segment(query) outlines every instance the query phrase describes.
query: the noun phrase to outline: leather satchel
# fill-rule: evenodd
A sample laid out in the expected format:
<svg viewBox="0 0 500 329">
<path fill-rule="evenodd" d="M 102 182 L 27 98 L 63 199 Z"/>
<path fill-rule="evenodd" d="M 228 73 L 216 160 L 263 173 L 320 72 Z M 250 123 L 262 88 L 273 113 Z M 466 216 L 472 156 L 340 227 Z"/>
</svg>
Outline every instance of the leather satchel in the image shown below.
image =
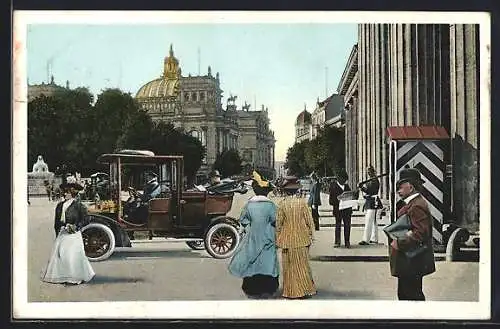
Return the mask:
<svg viewBox="0 0 500 329">
<path fill-rule="evenodd" d="M 410 219 L 407 214 L 403 214 L 403 215 L 399 217 L 396 221 L 383 228 L 384 233 L 391 239 L 394 240 L 402 239 L 406 238 L 407 232 L 411 230 L 412 226 L 411 225 Z M 410 259 L 415 257 L 421 254 L 428 249 L 428 245 L 422 242 L 414 248 L 410 250 L 405 251 L 405 255 Z"/>
</svg>

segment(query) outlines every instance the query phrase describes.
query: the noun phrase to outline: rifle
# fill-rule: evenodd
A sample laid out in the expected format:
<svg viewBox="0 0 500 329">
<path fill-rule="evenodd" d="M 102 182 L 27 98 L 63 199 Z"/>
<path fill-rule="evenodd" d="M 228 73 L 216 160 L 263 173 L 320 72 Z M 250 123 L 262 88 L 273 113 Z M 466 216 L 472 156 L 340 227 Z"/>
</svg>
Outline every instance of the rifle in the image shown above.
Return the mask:
<svg viewBox="0 0 500 329">
<path fill-rule="evenodd" d="M 379 178 L 382 177 L 387 176 L 390 174 L 388 173 L 384 173 L 379 175 L 378 175 L 369 179 L 362 181 L 358 183 L 358 187 L 366 183 L 375 178 Z"/>
</svg>

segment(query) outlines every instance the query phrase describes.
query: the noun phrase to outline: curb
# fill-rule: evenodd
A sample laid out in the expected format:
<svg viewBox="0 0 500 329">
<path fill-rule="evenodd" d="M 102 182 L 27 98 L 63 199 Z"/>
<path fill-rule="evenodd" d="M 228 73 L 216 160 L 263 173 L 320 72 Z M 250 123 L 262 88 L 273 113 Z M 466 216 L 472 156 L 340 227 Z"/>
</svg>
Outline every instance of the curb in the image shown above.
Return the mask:
<svg viewBox="0 0 500 329">
<path fill-rule="evenodd" d="M 346 262 L 357 262 L 361 261 L 366 262 L 389 262 L 389 256 L 385 256 L 375 255 L 371 256 L 367 255 L 326 255 L 324 256 L 316 256 L 310 257 L 310 261 L 329 262 L 337 261 Z M 435 255 L 435 261 L 446 261 L 446 256 L 442 255 Z"/>
<path fill-rule="evenodd" d="M 361 223 L 351 223 L 351 228 L 354 227 L 364 227 L 365 225 Z M 320 228 L 323 227 L 335 227 L 335 224 L 320 224 Z M 387 226 L 387 224 L 377 224 L 378 227 L 383 227 Z M 341 223 L 341 227 L 344 227 L 343 223 L 342 225 Z"/>
</svg>

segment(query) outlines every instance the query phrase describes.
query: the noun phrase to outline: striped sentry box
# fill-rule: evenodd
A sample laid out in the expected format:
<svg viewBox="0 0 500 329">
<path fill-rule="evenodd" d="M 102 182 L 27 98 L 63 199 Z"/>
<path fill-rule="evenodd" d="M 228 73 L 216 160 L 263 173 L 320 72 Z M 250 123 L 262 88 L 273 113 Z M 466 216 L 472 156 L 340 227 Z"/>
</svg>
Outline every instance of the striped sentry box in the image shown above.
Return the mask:
<svg viewBox="0 0 500 329">
<path fill-rule="evenodd" d="M 436 130 L 413 131 L 404 127 L 391 127 L 398 128 L 397 132 L 388 130 L 391 139 L 390 154 L 391 208 L 391 220 L 395 220 L 396 216 L 396 203 L 398 199 L 395 187 L 400 173 L 405 167 L 414 168 L 420 171 L 422 179 L 425 181 L 421 190 L 421 194 L 428 203 L 430 212 L 433 218 L 433 240 L 435 246 L 441 246 L 447 242 L 443 240 L 443 225 L 447 220 L 449 212 L 449 192 L 450 188 L 449 183 L 446 178 L 446 168 L 448 156 L 448 146 L 449 140 L 446 133 L 441 130 L 436 133 Z"/>
</svg>

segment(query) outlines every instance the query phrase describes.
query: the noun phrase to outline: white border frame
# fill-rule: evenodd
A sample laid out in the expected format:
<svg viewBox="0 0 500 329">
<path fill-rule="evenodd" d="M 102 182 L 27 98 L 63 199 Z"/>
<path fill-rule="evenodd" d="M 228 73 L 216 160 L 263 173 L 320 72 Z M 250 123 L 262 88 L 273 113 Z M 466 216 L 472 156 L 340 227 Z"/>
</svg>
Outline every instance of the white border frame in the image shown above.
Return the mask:
<svg viewBox="0 0 500 329">
<path fill-rule="evenodd" d="M 474 12 L 461 13 L 455 12 L 294 12 L 223 11 L 159 11 L 155 12 L 135 11 L 14 11 L 13 64 L 13 186 L 13 270 L 13 318 L 18 319 L 61 319 L 61 314 L 65 315 L 64 319 L 83 319 L 87 318 L 110 319 L 235 319 L 343 319 L 436 319 L 465 320 L 490 318 L 491 296 L 490 211 L 491 207 L 490 190 L 490 144 L 491 136 L 490 95 L 490 47 L 491 43 L 489 14 Z M 480 170 L 480 221 L 481 239 L 479 279 L 480 283 L 479 302 L 421 302 L 329 300 L 285 301 L 250 301 L 134 302 L 28 303 L 27 298 L 27 198 L 26 194 L 27 178 L 27 101 L 26 36 L 27 24 L 107 24 L 227 23 L 292 23 L 424 23 L 435 24 L 439 23 L 480 24 L 480 144 L 479 148 Z"/>
</svg>

